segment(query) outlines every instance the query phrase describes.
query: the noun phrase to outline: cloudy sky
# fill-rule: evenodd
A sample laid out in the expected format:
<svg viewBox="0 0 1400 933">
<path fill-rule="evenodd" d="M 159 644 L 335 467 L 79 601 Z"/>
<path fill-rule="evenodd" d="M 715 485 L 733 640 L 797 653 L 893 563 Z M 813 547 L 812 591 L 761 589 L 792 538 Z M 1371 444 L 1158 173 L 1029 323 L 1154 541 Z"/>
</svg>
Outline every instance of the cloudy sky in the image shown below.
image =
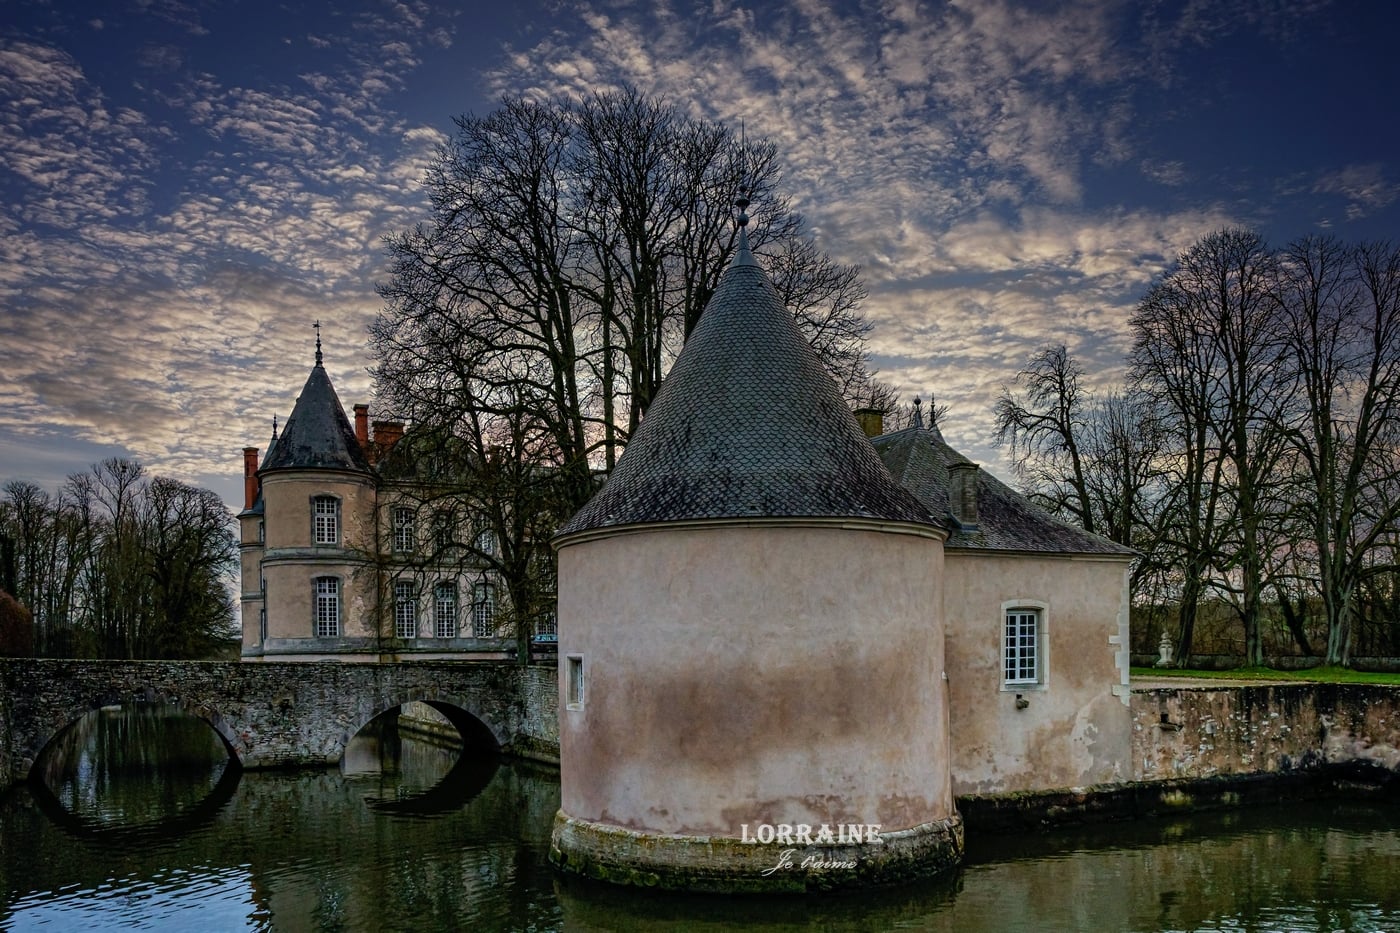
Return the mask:
<svg viewBox="0 0 1400 933">
<path fill-rule="evenodd" d="M 51 488 L 105 455 L 136 456 L 154 471 L 210 487 L 240 506 L 241 447 L 266 444 L 274 414 L 285 419 L 312 363 L 313 320 L 323 322 L 327 367 L 345 405 L 370 399 L 365 327 L 380 306 L 373 286 L 386 275 L 381 238 L 427 216 L 418 178 L 459 113 L 487 114 L 505 94 L 584 94 L 626 82 L 779 143 L 794 200 L 828 253 L 864 268 L 876 366 L 907 398 L 932 391 L 950 406 L 949 440 L 1004 473 L 990 442 L 991 405 L 999 389 L 1039 346 L 1064 342 L 1102 384 L 1121 378 L 1131 307 L 1173 256 L 1203 234 L 1227 224 L 1250 224 L 1278 243 L 1315 231 L 1352 239 L 1400 237 L 1400 55 L 1394 53 L 1400 6 L 1356 0 L 1025 0 L 792 0 L 683 2 L 535 0 L 489 3 L 124 0 L 6 0 L 0 37 L 0 481 L 27 478 Z"/>
</svg>

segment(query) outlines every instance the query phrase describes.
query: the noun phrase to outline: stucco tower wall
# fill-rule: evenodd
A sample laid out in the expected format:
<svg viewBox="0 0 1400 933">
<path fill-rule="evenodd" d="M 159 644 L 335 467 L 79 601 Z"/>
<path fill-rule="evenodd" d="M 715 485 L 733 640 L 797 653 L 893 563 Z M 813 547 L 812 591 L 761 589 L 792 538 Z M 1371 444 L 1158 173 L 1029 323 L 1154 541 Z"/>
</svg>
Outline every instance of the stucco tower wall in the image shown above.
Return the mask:
<svg viewBox="0 0 1400 933">
<path fill-rule="evenodd" d="M 666 837 L 740 837 L 742 824 L 879 824 L 885 833 L 957 821 L 951 793 L 941 607 L 942 544 L 938 534 L 859 530 L 835 522 L 805 525 L 759 523 L 616 533 L 563 546 L 559 551 L 562 802 L 561 818 L 647 836 L 644 857 L 667 863 Z M 570 655 L 582 656 L 585 674 L 584 703 L 568 704 Z"/>
</svg>

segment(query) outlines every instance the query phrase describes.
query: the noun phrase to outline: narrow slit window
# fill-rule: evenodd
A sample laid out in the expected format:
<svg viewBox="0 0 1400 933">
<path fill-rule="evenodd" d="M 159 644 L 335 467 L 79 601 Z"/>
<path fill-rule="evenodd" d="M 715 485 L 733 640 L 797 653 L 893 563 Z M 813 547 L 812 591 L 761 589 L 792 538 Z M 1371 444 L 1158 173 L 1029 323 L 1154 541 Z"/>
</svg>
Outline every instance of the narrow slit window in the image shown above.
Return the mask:
<svg viewBox="0 0 1400 933">
<path fill-rule="evenodd" d="M 569 655 L 567 659 L 567 706 L 571 709 L 577 709 L 583 706 L 585 694 L 585 678 L 583 657 L 578 655 Z"/>
</svg>

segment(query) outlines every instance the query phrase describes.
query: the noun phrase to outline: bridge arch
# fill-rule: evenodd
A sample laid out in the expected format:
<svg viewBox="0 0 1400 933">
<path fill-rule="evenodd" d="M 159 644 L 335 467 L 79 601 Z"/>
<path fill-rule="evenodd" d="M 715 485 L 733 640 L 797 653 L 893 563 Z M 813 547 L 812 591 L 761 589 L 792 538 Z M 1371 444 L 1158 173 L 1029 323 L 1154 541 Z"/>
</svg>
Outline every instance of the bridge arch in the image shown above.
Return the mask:
<svg viewBox="0 0 1400 933">
<path fill-rule="evenodd" d="M 509 752 L 521 747 L 547 758 L 557 746 L 555 716 L 557 679 L 554 672 L 504 661 L 322 662 L 100 661 L 35 659 L 0 659 L 0 787 L 28 777 L 42 750 L 83 714 L 107 705 L 130 702 L 169 703 L 209 724 L 241 768 L 288 767 L 337 764 L 352 736 L 376 715 L 407 702 L 424 702 L 444 714 L 464 736 Z"/>
</svg>

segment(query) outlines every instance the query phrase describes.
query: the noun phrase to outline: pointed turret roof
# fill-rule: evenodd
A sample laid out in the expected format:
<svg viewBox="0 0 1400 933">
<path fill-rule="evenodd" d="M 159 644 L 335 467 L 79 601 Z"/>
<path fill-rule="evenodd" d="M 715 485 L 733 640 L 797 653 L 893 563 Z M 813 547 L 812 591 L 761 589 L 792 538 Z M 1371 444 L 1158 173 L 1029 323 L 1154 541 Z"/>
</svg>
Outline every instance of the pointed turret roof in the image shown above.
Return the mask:
<svg viewBox="0 0 1400 933">
<path fill-rule="evenodd" d="M 323 365 L 320 341 L 318 332 L 315 364 L 279 437 L 275 438 L 259 471 L 292 468 L 325 468 L 347 470 L 369 471 L 370 467 Z"/>
<path fill-rule="evenodd" d="M 916 523 L 941 527 L 911 494 L 894 482 L 749 247 L 746 231 L 741 226 L 739 248 L 673 367 L 603 489 L 559 531 L 561 536 L 608 527 L 693 520 L 828 517 Z"/>
</svg>

